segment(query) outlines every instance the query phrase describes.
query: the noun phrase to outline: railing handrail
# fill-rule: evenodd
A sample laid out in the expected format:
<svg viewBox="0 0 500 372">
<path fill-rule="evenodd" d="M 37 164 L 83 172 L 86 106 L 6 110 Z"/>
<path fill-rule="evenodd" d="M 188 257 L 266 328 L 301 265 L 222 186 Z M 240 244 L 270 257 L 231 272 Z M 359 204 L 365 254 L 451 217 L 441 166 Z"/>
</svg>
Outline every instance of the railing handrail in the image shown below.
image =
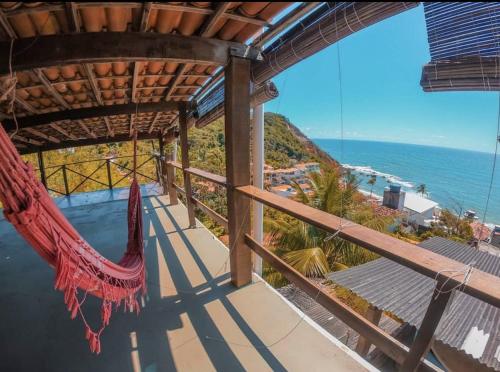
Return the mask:
<svg viewBox="0 0 500 372">
<path fill-rule="evenodd" d="M 341 238 L 351 242 L 412 269 L 432 279 L 439 277 L 439 281 L 448 281 L 449 286 L 461 285 L 464 292 L 496 307 L 500 307 L 500 277 L 478 270 L 474 270 L 468 281 L 464 282 L 463 277 L 455 274 L 464 272 L 464 264 L 449 258 L 374 230 L 301 203 L 252 186 L 239 186 L 236 190 L 252 199 L 278 210 L 331 233 L 337 234 Z"/>
<path fill-rule="evenodd" d="M 102 161 L 112 160 L 116 159 L 131 158 L 134 156 L 132 155 L 121 155 L 123 156 L 119 156 L 105 157 L 88 160 L 84 160 L 76 162 L 60 164 L 56 165 L 52 165 L 44 167 L 46 170 L 49 169 L 65 166 L 75 165 L 80 164 L 93 162 Z M 140 153 L 142 154 L 137 154 L 138 158 L 140 156 L 144 156 L 146 155 L 154 157 L 154 156 L 158 156 L 157 154 L 145 153 Z M 35 172 L 39 170 L 39 168 L 34 168 Z"/>
<path fill-rule="evenodd" d="M 200 177 L 217 184 L 222 186 L 226 186 L 227 185 L 227 181 L 226 177 L 214 174 L 197 168 L 190 167 L 183 170 L 192 175 Z"/>
</svg>

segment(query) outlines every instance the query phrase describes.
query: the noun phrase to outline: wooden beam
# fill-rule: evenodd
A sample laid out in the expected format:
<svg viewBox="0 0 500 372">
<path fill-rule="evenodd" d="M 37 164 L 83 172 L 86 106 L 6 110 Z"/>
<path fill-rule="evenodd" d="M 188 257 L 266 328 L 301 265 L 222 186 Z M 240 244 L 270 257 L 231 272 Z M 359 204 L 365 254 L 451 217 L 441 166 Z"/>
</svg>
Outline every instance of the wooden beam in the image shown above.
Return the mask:
<svg viewBox="0 0 500 372">
<path fill-rule="evenodd" d="M 87 76 L 88 81 L 90 85 L 96 100 L 98 104 L 102 106 L 104 103 L 101 93 L 94 74 L 92 64 L 83 64 L 84 69 Z"/>
<path fill-rule="evenodd" d="M 75 2 L 67 2 L 63 4 L 65 5 L 66 19 L 67 19 L 69 28 L 71 32 L 80 32 L 81 28 L 79 22 L 77 12 L 77 6 Z"/>
<path fill-rule="evenodd" d="M 155 116 L 152 121 L 150 127 L 148 131 L 148 133 L 152 133 L 155 125 L 157 121 L 160 116 L 160 112 L 157 112 L 155 115 Z"/>
<path fill-rule="evenodd" d="M 166 101 L 168 101 L 172 98 L 174 90 L 175 90 L 177 85 L 180 81 L 181 78 L 183 77 L 186 70 L 188 66 L 187 64 L 182 64 L 178 66 L 177 70 L 176 75 L 167 92 L 165 98 Z"/>
<path fill-rule="evenodd" d="M 129 134 L 132 138 L 134 131 L 134 114 L 130 114 L 129 119 Z"/>
<path fill-rule="evenodd" d="M 19 141 L 32 145 L 38 146 L 42 146 L 43 144 L 44 143 L 33 139 L 24 137 L 20 135 L 16 134 L 13 138 L 18 141 Z"/>
<path fill-rule="evenodd" d="M 60 133 L 65 136 L 69 139 L 73 140 L 77 140 L 77 137 L 72 134 L 68 131 L 65 130 L 58 125 L 59 124 L 51 123 L 53 124 L 49 124 L 49 126 Z"/>
<path fill-rule="evenodd" d="M 104 115 L 103 119 L 107 128 L 108 134 L 110 137 L 114 137 L 115 135 L 112 125 L 109 120 L 109 117 L 105 116 Z"/>
<path fill-rule="evenodd" d="M 190 167 L 190 168 L 185 169 L 186 172 L 192 175 L 196 176 L 225 187 L 227 186 L 227 182 L 226 177 L 214 174 L 211 173 L 200 169 Z"/>
<path fill-rule="evenodd" d="M 250 181 L 250 61 L 232 56 L 226 68 L 225 93 L 225 140 L 227 191 L 228 219 L 229 223 L 228 227 L 230 254 L 231 280 L 235 286 L 240 287 L 251 282 L 252 278 L 252 258 L 251 251 L 245 243 L 245 234 L 250 233 L 250 200 L 240 193 L 236 192 L 235 187 L 249 185 Z"/>
<path fill-rule="evenodd" d="M 58 91 L 53 87 L 51 83 L 42 70 L 37 68 L 38 69 L 34 69 L 34 73 L 38 79 L 42 82 L 43 85 L 56 101 L 63 107 L 67 109 L 71 109 L 71 107 L 64 99 Z"/>
<path fill-rule="evenodd" d="M 255 200 L 323 230 L 335 234 L 339 237 L 394 261 L 424 275 L 433 279 L 438 275 L 449 281 L 449 285 L 457 286 L 462 285 L 462 291 L 496 307 L 500 307 L 500 277 L 477 270 L 470 277 L 464 285 L 464 276 L 452 274 L 456 272 L 463 272 L 464 264 L 438 254 L 353 222 L 303 204 L 298 202 L 252 186 L 239 186 L 237 191 Z"/>
<path fill-rule="evenodd" d="M 124 135 L 117 135 L 113 138 L 107 137 L 88 138 L 79 140 L 69 141 L 62 141 L 58 144 L 44 144 L 40 142 L 29 139 L 25 139 L 21 141 L 32 145 L 20 153 L 24 154 L 35 153 L 40 149 L 44 151 L 59 150 L 59 149 L 70 148 L 103 144 L 126 142 L 131 141 L 130 135 L 126 134 Z M 158 135 L 155 133 L 151 134 L 145 133 L 138 133 L 138 140 L 149 140 L 157 138 Z M 19 140 L 18 136 L 13 137 Z"/>
<path fill-rule="evenodd" d="M 144 2 L 141 17 L 141 21 L 139 29 L 140 32 L 146 32 L 149 21 L 149 19 L 151 12 L 153 4 L 153 2 Z"/>
<path fill-rule="evenodd" d="M 32 105 L 22 98 L 17 94 L 16 94 L 14 98 L 15 103 L 16 103 L 24 109 L 29 112 L 33 114 L 37 114 L 39 111 L 32 106 Z M 4 94 L 6 91 L 0 84 L 0 94 Z"/>
<path fill-rule="evenodd" d="M 226 218 L 213 210 L 205 204 L 199 200 L 193 197 L 191 199 L 193 203 L 196 207 L 207 215 L 213 220 L 221 226 L 227 231 L 228 229 L 228 222 Z"/>
<path fill-rule="evenodd" d="M 95 139 L 97 138 L 97 135 L 91 130 L 87 127 L 85 123 L 84 123 L 80 120 L 77 121 L 77 122 L 80 127 L 90 136 Z"/>
<path fill-rule="evenodd" d="M 181 103 L 179 107 L 179 118 L 180 136 L 180 140 L 182 155 L 182 164 L 184 183 L 184 187 L 186 194 L 186 206 L 188 211 L 189 225 L 190 228 L 195 228 L 196 224 L 194 206 L 192 199 L 192 190 L 191 179 L 190 174 L 185 171 L 190 166 L 189 157 L 188 129 L 187 116 L 187 108 L 185 103 Z"/>
<path fill-rule="evenodd" d="M 33 135 L 37 136 L 51 142 L 56 143 L 60 143 L 60 140 L 54 137 L 47 135 L 44 133 L 34 128 L 25 128 L 27 129 L 23 129 Z"/>
<path fill-rule="evenodd" d="M 132 82 L 131 102 L 136 103 L 138 102 L 136 95 L 137 95 L 138 86 L 137 88 L 138 82 L 138 78 L 140 66 L 142 62 L 135 62 L 134 64 Z"/>
<path fill-rule="evenodd" d="M 86 64 L 117 61 L 128 62 L 140 60 L 165 61 L 180 63 L 219 65 L 226 65 L 229 55 L 241 56 L 250 59 L 261 59 L 260 50 L 240 43 L 175 34 L 164 34 L 140 32 L 86 32 L 68 34 L 46 35 L 29 38 L 18 39 L 13 47 L 12 70 L 16 71 L 70 64 Z M 10 41 L 2 41 L 0 45 L 0 76 L 9 73 Z"/>
<path fill-rule="evenodd" d="M 94 107 L 75 109 L 28 116 L 17 119 L 20 129 L 67 120 L 75 120 L 100 117 L 135 113 L 160 112 L 165 112 L 176 111 L 178 108 L 178 102 L 171 101 L 169 102 L 148 103 L 132 104 L 134 103 L 114 105 Z M 14 120 L 9 119 L 2 121 L 6 131 L 14 130 L 16 126 Z"/>
<path fill-rule="evenodd" d="M 43 151 L 39 150 L 37 153 L 38 162 L 40 174 L 41 182 L 47 190 L 47 178 L 46 178 L 44 162 L 43 155 Z"/>
<path fill-rule="evenodd" d="M 451 298 L 454 291 L 453 287 L 442 281 L 438 281 L 432 296 L 431 301 L 427 309 L 421 325 L 410 349 L 410 353 L 402 365 L 400 370 L 406 372 L 413 372 L 417 370 L 422 361 L 426 356 L 430 349 L 434 336 L 435 332 Z"/>
<path fill-rule="evenodd" d="M 365 318 L 369 321 L 376 326 L 378 326 L 383 312 L 379 309 L 371 305 L 369 305 L 366 311 Z M 361 334 L 360 333 L 355 349 L 355 351 L 359 354 L 364 357 L 367 355 L 372 344 L 370 341 Z"/>
<path fill-rule="evenodd" d="M 214 13 L 211 14 L 202 27 L 200 33 L 200 37 L 211 37 L 214 27 L 231 5 L 231 2 L 221 2 L 215 4 L 219 4 L 218 5 Z"/>
<path fill-rule="evenodd" d="M 169 200 L 171 205 L 177 205 L 178 203 L 177 189 L 175 187 L 175 172 L 174 167 L 169 161 L 167 164 L 166 162 L 167 176 L 167 187 L 169 196 Z M 172 154 L 170 156 L 172 159 Z"/>
</svg>

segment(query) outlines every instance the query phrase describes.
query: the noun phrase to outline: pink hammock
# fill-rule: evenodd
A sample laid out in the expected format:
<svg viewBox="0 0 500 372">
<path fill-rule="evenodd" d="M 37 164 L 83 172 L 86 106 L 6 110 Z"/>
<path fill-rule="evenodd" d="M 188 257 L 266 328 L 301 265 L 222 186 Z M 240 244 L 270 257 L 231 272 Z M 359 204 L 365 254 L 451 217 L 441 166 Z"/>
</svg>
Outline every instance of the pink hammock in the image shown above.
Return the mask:
<svg viewBox="0 0 500 372">
<path fill-rule="evenodd" d="M 64 300 L 73 320 L 79 313 L 85 326 L 85 334 L 92 352 L 100 353 L 100 335 L 109 322 L 113 305 L 117 309 L 122 303 L 127 308 L 138 313 L 140 308 L 137 298 L 138 291 L 142 289 L 142 295 L 146 293 L 142 222 L 142 210 L 140 188 L 135 176 L 131 186 L 128 207 L 128 240 L 127 249 L 122 259 L 116 264 L 106 259 L 91 247 L 78 233 L 60 211 L 42 184 L 36 179 L 32 166 L 22 160 L 4 129 L 0 126 L 0 200 L 3 204 L 5 217 L 49 265 L 56 271 L 55 288 L 64 292 Z M 87 323 L 81 308 L 88 293 L 102 299 L 100 328 L 94 331 Z M 135 168 L 136 148 L 134 139 L 134 170 Z M 77 295 L 80 289 L 84 294 L 80 300 Z"/>
</svg>

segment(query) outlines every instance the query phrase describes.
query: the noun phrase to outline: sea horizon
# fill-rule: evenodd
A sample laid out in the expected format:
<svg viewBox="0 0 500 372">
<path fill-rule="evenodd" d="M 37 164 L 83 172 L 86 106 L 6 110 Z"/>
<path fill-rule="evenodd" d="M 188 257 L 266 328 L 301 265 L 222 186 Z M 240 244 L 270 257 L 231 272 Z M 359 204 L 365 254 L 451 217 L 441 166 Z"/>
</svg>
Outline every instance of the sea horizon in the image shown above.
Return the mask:
<svg viewBox="0 0 500 372">
<path fill-rule="evenodd" d="M 482 223 L 491 176 L 492 163 L 494 153 L 430 145 L 413 144 L 372 140 L 310 138 L 313 142 L 344 166 L 350 168 L 360 181 L 360 189 L 370 192 L 371 187 L 367 182 L 373 173 L 378 175 L 376 183 L 373 188 L 373 193 L 377 195 L 383 195 L 383 189 L 392 183 L 400 184 L 403 190 L 416 193 L 416 188 L 421 184 L 425 184 L 428 192 L 427 197 L 437 202 L 442 209 L 446 208 L 458 213 L 469 209 L 475 212 Z M 500 170 L 496 170 L 492 191 L 485 222 L 492 224 L 500 224 Z M 344 149 L 341 157 L 341 144 Z"/>
<path fill-rule="evenodd" d="M 442 146 L 423 144 L 403 142 L 391 141 L 384 140 L 362 139 L 354 139 L 350 138 L 348 139 L 344 138 L 344 139 L 332 137 L 333 138 L 327 138 L 307 137 L 314 142 L 317 140 L 321 141 L 324 140 L 344 141 L 363 142 L 371 142 L 389 144 L 407 145 L 416 146 L 436 148 L 442 149 L 455 150 L 477 153 L 492 155 L 494 155 L 494 151 L 483 151 L 475 149 L 454 147 L 446 146 Z"/>
</svg>

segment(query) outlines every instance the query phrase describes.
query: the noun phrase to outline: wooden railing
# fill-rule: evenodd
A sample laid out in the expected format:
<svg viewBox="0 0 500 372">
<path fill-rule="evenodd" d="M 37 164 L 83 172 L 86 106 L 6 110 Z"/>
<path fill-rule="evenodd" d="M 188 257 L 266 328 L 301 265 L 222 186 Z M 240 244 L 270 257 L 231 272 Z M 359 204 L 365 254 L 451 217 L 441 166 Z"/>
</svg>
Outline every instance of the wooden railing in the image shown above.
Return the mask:
<svg viewBox="0 0 500 372">
<path fill-rule="evenodd" d="M 95 159 L 45 167 L 37 169 L 40 173 L 40 177 L 44 185 L 52 194 L 69 196 L 76 192 L 89 190 L 83 190 L 83 186 L 90 183 L 94 184 L 91 191 L 103 189 L 112 189 L 118 186 L 124 181 L 131 177 L 134 171 L 131 166 L 120 164 L 120 160 L 127 159 L 133 160 L 133 155 L 127 156 L 113 157 L 102 159 Z M 141 154 L 138 156 L 139 162 L 136 169 L 136 174 L 144 182 L 161 182 L 159 155 Z M 86 164 L 92 164 L 95 163 L 90 172 L 85 172 L 77 167 Z M 153 171 L 143 171 L 144 167 L 151 164 L 154 164 Z M 71 175 L 77 176 L 78 182 L 71 182 Z"/>
<path fill-rule="evenodd" d="M 461 290 L 472 296 L 496 307 L 500 307 L 500 278 L 478 270 L 464 282 L 464 275 L 455 275 L 464 272 L 464 264 L 382 233 L 311 207 L 252 186 L 240 186 L 233 189 L 238 193 L 340 237 L 436 280 L 435 294 L 440 296 L 433 296 L 412 346 L 409 348 L 374 324 L 344 304 L 296 270 L 271 251 L 252 238 L 249 234 L 245 234 L 245 244 L 285 277 L 363 337 L 399 364 L 402 371 L 435 371 L 440 369 L 425 359 L 430 347 L 434 333 L 456 287 L 460 285 Z M 183 169 L 184 174 L 194 175 L 219 185 L 228 187 L 225 177 L 194 168 Z M 227 228 L 227 220 L 192 196 L 185 195 L 193 204 L 219 224 Z M 167 162 L 167 167 L 182 169 L 181 163 Z M 170 189 L 185 192 L 170 178 L 171 185 Z"/>
</svg>

